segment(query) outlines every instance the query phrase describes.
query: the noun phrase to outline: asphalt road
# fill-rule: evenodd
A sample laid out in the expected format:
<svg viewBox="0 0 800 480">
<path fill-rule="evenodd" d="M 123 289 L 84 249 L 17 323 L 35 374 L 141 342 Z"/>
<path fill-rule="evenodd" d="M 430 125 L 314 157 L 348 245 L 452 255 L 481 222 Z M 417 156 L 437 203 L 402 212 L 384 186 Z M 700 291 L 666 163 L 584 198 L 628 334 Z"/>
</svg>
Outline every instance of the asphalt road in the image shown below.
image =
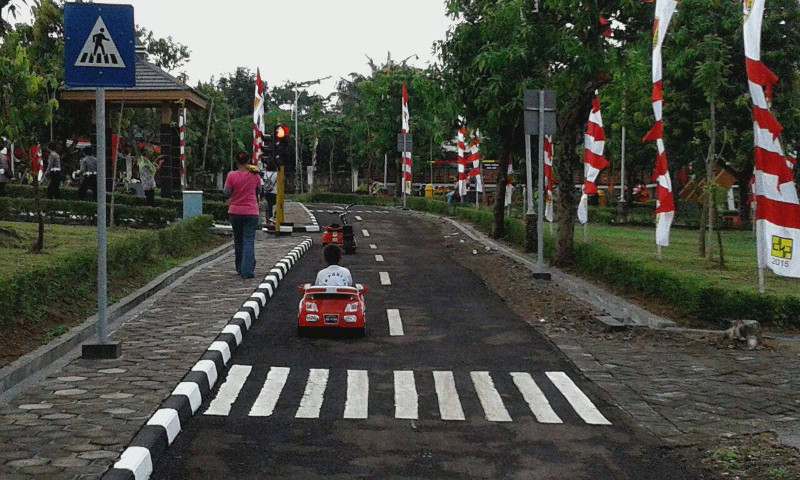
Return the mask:
<svg viewBox="0 0 800 480">
<path fill-rule="evenodd" d="M 470 272 L 448 260 L 438 226 L 404 212 L 370 207 L 355 207 L 358 252 L 342 260 L 357 282 L 367 284 L 367 338 L 298 338 L 295 329 L 299 294 L 294 285 L 312 281 L 322 265 L 319 234 L 314 234 L 315 246 L 291 271 L 230 362 L 231 369 L 170 448 L 152 477 L 158 479 L 353 479 L 442 479 L 697 479 L 648 436 L 629 424 L 628 417 L 605 401 L 594 386 L 575 371 L 563 355 L 509 309 Z M 334 207 L 311 206 L 321 226 L 333 222 L 335 216 L 322 212 Z"/>
</svg>

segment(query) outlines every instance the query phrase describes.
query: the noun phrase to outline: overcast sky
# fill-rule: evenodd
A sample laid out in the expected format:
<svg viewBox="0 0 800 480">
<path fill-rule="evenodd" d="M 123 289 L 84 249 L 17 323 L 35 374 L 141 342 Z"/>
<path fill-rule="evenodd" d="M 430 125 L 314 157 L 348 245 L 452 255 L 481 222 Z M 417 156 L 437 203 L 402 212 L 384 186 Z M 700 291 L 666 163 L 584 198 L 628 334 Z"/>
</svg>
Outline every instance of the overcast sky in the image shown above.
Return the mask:
<svg viewBox="0 0 800 480">
<path fill-rule="evenodd" d="M 238 66 L 260 68 L 262 76 L 272 87 L 287 80 L 298 81 L 311 80 L 331 75 L 332 79 L 312 89 L 325 95 L 334 89 L 335 81 L 353 71 L 368 73 L 366 54 L 378 62 L 384 62 L 388 51 L 397 62 L 411 55 L 419 55 L 419 60 L 410 59 L 409 64 L 424 67 L 436 60 L 431 47 L 434 41 L 443 39 L 451 22 L 445 15 L 444 0 L 224 0 L 218 3 L 193 0 L 104 0 L 103 3 L 133 4 L 136 23 L 151 30 L 159 37 L 172 36 L 174 40 L 187 45 L 191 51 L 191 62 L 182 69 L 188 73 L 191 84 L 233 71 Z"/>
</svg>

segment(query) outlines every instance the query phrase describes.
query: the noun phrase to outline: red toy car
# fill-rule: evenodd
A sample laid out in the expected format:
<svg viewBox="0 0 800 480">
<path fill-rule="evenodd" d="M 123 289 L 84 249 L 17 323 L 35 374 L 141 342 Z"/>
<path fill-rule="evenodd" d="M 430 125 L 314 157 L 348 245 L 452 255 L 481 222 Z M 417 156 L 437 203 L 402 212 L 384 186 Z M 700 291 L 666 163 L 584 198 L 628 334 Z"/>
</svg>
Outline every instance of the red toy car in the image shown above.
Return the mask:
<svg viewBox="0 0 800 480">
<path fill-rule="evenodd" d="M 339 216 L 343 224 L 341 225 L 335 223 L 331 225 L 323 227 L 322 240 L 323 247 L 329 244 L 337 244 L 343 249 L 345 253 L 350 254 L 355 253 L 357 246 L 352 225 L 348 224 L 346 216 L 349 210 L 354 205 L 348 205 L 343 211 L 339 212 Z M 337 212 L 328 212 L 332 214 Z"/>
<path fill-rule="evenodd" d="M 316 286 L 309 284 L 300 284 L 297 289 L 304 295 L 299 304 L 297 331 L 299 336 L 304 336 L 314 331 L 340 330 L 350 332 L 362 338 L 366 333 L 365 308 L 364 295 L 369 289 L 367 285 L 358 284 L 354 287 L 328 286 Z"/>
</svg>

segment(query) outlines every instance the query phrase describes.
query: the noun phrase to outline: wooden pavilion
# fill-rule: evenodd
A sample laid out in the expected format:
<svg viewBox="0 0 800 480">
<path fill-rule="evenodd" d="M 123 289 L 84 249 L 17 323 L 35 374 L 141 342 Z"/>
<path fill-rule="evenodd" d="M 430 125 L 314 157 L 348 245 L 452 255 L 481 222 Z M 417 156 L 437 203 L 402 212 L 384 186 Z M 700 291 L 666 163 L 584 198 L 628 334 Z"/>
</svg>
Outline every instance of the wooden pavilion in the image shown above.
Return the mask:
<svg viewBox="0 0 800 480">
<path fill-rule="evenodd" d="M 111 88 L 106 89 L 107 112 L 110 112 L 109 106 L 124 103 L 125 107 L 140 108 L 154 108 L 159 110 L 161 123 L 159 143 L 164 160 L 158 175 L 158 184 L 161 189 L 162 195 L 167 197 L 177 194 L 181 191 L 180 134 L 178 123 L 179 110 L 183 108 L 199 110 L 207 108 L 208 99 L 200 93 L 147 60 L 147 53 L 143 44 L 136 44 L 135 86 L 127 89 Z M 60 92 L 60 101 L 78 105 L 92 112 L 92 121 L 95 122 L 94 114 L 95 92 L 94 88 L 76 87 L 61 87 Z M 107 121 L 107 158 L 110 158 L 111 133 L 114 122 Z M 96 140 L 92 133 L 92 142 Z"/>
</svg>

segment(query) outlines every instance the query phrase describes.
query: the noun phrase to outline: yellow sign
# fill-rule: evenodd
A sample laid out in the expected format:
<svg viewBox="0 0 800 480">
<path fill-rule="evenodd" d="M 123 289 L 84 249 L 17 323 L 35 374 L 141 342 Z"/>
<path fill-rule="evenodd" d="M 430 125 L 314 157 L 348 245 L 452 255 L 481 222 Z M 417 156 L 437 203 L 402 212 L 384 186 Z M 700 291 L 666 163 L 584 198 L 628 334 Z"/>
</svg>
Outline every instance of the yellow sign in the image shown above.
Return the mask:
<svg viewBox="0 0 800 480">
<path fill-rule="evenodd" d="M 774 236 L 772 238 L 772 250 L 771 255 L 775 257 L 788 260 L 792 260 L 793 250 L 793 241 L 792 239 Z"/>
</svg>

